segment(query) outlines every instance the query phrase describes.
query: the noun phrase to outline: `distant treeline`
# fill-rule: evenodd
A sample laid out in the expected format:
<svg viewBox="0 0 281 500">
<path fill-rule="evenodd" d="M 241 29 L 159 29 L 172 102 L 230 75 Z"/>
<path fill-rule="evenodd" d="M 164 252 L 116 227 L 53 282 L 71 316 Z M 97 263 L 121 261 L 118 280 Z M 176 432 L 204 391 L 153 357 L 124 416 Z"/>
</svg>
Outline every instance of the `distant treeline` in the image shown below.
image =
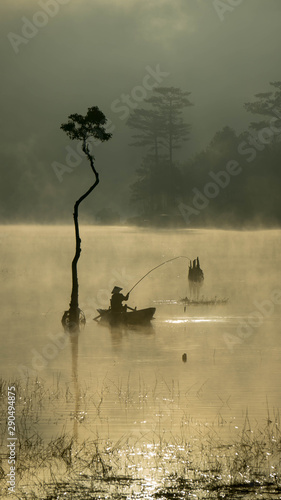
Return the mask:
<svg viewBox="0 0 281 500">
<path fill-rule="evenodd" d="M 109 156 L 106 167 L 101 162 L 100 175 L 103 181 L 96 193 L 94 201 L 85 202 L 81 215 L 84 223 L 112 224 L 127 223 L 192 227 L 209 225 L 221 227 L 266 226 L 281 226 L 281 203 L 280 190 L 281 168 L 281 82 L 273 82 L 269 92 L 257 94 L 250 103 L 244 104 L 245 109 L 256 118 L 242 134 L 227 126 L 215 133 L 213 138 L 204 150 L 185 160 L 177 161 L 176 150 L 180 150 L 184 142 L 192 140 L 192 125 L 184 122 L 183 110 L 193 105 L 190 99 L 190 93 L 174 87 L 155 88 L 152 96 L 144 101 L 129 117 L 127 124 L 133 131 L 131 141 L 127 134 L 127 143 L 138 148 L 135 158 L 139 165 L 135 172 L 135 181 L 132 182 L 135 166 L 135 162 L 123 163 Z M 39 136 L 37 140 L 15 147 L 13 142 L 1 145 L 0 223 L 26 222 L 53 223 L 72 223 L 72 211 L 73 193 L 79 196 L 88 185 L 89 180 L 79 153 L 70 150 L 70 145 L 63 149 L 61 143 Z M 57 152 L 66 150 L 65 159 L 61 160 L 61 176 L 56 176 L 52 167 Z M 57 147 L 57 151 L 50 147 L 50 143 Z"/>
<path fill-rule="evenodd" d="M 181 197 L 178 207 L 181 214 L 186 222 L 195 225 L 209 223 L 216 225 L 227 224 L 233 225 L 250 224 L 277 225 L 281 223 L 280 171 L 281 153 L 281 144 L 276 136 L 270 143 L 266 131 L 262 134 L 251 134 L 250 132 L 238 135 L 230 127 L 226 127 L 217 133 L 207 148 L 185 164 L 178 173 L 179 183 L 178 187 Z"/>
<path fill-rule="evenodd" d="M 177 97 L 181 93 L 180 89 L 169 88 L 170 104 L 164 108 L 162 102 L 160 106 L 152 108 L 152 117 L 156 108 L 158 121 L 138 120 L 137 125 L 143 136 L 150 138 L 150 149 L 143 159 L 142 165 L 137 171 L 137 181 L 131 186 L 132 194 L 131 201 L 138 206 L 140 215 L 136 220 L 156 223 L 161 221 L 172 224 L 195 226 L 211 225 L 216 226 L 233 226 L 258 225 L 275 226 L 281 223 L 280 173 L 281 145 L 281 82 L 270 83 L 274 91 L 255 95 L 255 101 L 244 105 L 248 112 L 262 116 L 263 120 L 251 123 L 247 131 L 238 134 L 231 128 L 227 126 L 216 133 L 208 146 L 192 158 L 181 164 L 171 161 L 172 156 L 171 151 L 179 147 L 183 139 L 181 135 L 184 128 L 189 132 L 191 126 L 183 123 L 181 112 L 186 103 L 173 100 L 173 95 L 177 90 Z M 135 119 L 133 128 L 137 128 Z M 167 150 L 170 154 L 165 153 L 165 145 Z"/>
</svg>

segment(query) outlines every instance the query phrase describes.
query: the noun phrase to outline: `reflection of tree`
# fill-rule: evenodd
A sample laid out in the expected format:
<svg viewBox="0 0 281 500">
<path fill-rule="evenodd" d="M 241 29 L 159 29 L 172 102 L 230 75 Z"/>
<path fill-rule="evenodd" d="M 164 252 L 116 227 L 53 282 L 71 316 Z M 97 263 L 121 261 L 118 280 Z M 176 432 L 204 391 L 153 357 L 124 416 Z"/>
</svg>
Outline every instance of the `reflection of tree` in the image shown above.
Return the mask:
<svg viewBox="0 0 281 500">
<path fill-rule="evenodd" d="M 74 219 L 75 235 L 76 246 L 75 253 L 72 263 L 72 288 L 70 305 L 69 310 L 64 312 L 62 319 L 62 323 L 65 329 L 70 332 L 71 351 L 72 359 L 72 379 L 74 390 L 75 405 L 74 412 L 73 438 L 76 442 L 78 438 L 79 404 L 78 362 L 78 336 L 81 323 L 85 325 L 85 316 L 79 307 L 78 298 L 78 278 L 77 265 L 81 252 L 81 242 L 79 230 L 78 215 L 78 210 L 81 203 L 95 188 L 99 182 L 99 175 L 95 168 L 94 161 L 94 157 L 91 153 L 89 139 L 93 138 L 102 142 L 110 140 L 111 135 L 105 131 L 106 119 L 103 113 L 96 106 L 88 109 L 86 116 L 76 114 L 70 115 L 67 123 L 60 126 L 72 140 L 76 139 L 82 141 L 82 149 L 90 163 L 93 172 L 95 177 L 95 183 L 75 202 L 73 215 Z"/>
<path fill-rule="evenodd" d="M 95 188 L 99 182 L 99 175 L 95 168 L 94 161 L 94 157 L 91 153 L 89 140 L 93 138 L 101 142 L 108 141 L 112 135 L 106 132 L 105 127 L 107 120 L 104 114 L 100 111 L 98 107 L 89 108 L 85 116 L 74 114 L 70 115 L 67 123 L 61 125 L 61 129 L 65 131 L 68 136 L 71 140 L 80 140 L 82 143 L 82 149 L 90 163 L 93 172 L 95 177 L 95 181 L 93 185 L 75 202 L 73 215 L 74 219 L 76 246 L 75 255 L 72 262 L 72 289 L 70 307 L 63 315 L 62 322 L 65 328 L 72 331 L 79 330 L 79 322 L 85 322 L 84 316 L 78 305 L 78 282 L 77 265 L 81 252 L 81 241 L 79 232 L 78 215 L 78 210 L 81 203 Z"/>
<path fill-rule="evenodd" d="M 79 333 L 75 332 L 70 335 L 71 348 L 72 362 L 72 379 L 74 390 L 74 394 L 75 404 L 74 413 L 73 436 L 74 440 L 77 441 L 78 437 L 78 432 L 79 410 L 79 394 L 78 371 L 78 334 Z"/>
</svg>

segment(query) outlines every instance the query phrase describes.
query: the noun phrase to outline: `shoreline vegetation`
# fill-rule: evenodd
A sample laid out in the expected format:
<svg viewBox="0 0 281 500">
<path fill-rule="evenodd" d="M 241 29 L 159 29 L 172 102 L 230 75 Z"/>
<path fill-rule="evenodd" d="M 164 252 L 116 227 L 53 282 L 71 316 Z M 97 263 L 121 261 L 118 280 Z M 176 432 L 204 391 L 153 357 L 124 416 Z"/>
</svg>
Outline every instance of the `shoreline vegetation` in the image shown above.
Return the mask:
<svg viewBox="0 0 281 500">
<path fill-rule="evenodd" d="M 58 500 L 67 498 L 83 500 L 94 499 L 184 499 L 188 498 L 209 499 L 229 498 L 234 499 L 248 498 L 279 499 L 281 494 L 281 446 L 280 415 L 278 409 L 267 410 L 267 420 L 253 424 L 245 413 L 244 423 L 235 435 L 229 433 L 229 424 L 223 415 L 218 415 L 217 421 L 211 424 L 192 420 L 185 414 L 177 433 L 161 421 L 160 408 L 150 432 L 141 431 L 122 434 L 114 442 L 110 437 L 110 431 L 101 434 L 95 422 L 105 420 L 106 392 L 113 389 L 120 406 L 126 412 L 131 405 L 137 405 L 140 413 L 150 398 L 157 400 L 156 388 L 150 390 L 140 383 L 138 394 L 131 389 L 128 383 L 115 383 L 104 380 L 100 390 L 95 392 L 88 387 L 79 390 L 79 405 L 75 406 L 75 394 L 69 383 L 64 385 L 59 376 L 48 384 L 42 380 L 13 381 L 16 395 L 16 492 L 9 496 L 7 480 L 8 469 L 7 424 L 8 387 L 12 384 L 5 380 L 0 380 L 1 440 L 0 488 L 2 498 L 14 498 L 30 500 Z M 178 404 L 176 384 L 172 389 L 167 385 L 167 396 L 172 414 Z M 84 435 L 76 439 L 71 427 L 79 422 L 79 434 Z M 91 403 L 95 410 L 87 415 L 87 406 Z"/>
</svg>

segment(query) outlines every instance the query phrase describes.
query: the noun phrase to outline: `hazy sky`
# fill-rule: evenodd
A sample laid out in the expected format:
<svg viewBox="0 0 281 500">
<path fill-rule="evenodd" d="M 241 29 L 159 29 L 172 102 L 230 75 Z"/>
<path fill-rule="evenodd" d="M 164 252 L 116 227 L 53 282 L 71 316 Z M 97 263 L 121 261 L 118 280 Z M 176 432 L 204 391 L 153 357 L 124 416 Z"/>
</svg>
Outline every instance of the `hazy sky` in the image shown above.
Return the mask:
<svg viewBox="0 0 281 500">
<path fill-rule="evenodd" d="M 18 204 L 18 195 L 13 195 L 15 183 L 22 182 L 22 200 L 14 212 L 20 216 L 23 202 L 32 213 L 32 192 L 42 192 L 41 201 L 37 199 L 36 212 L 48 210 L 48 200 L 63 199 L 65 207 L 71 207 L 75 198 L 89 183 L 88 172 L 84 174 L 81 165 L 63 176 L 60 183 L 51 165 L 55 161 L 65 164 L 69 140 L 59 128 L 70 113 L 85 113 L 88 107 L 98 105 L 113 124 L 113 139 L 107 144 L 101 145 L 96 152 L 97 166 L 103 182 L 96 196 L 97 204 L 108 205 L 108 198 L 118 205 L 122 199 L 125 206 L 129 197 L 128 186 L 134 181 L 139 151 L 129 147 L 130 133 L 124 118 L 131 104 L 140 103 L 142 98 L 151 94 L 150 86 L 157 81 L 164 86 L 176 86 L 191 92 L 190 99 L 194 105 L 186 110 L 186 119 L 192 126 L 190 140 L 180 154 L 181 161 L 206 146 L 215 132 L 226 124 L 241 132 L 253 118 L 243 108 L 243 103 L 251 100 L 255 93 L 268 90 L 269 82 L 280 80 L 281 0 L 1 0 L 0 17 L 2 38 L 1 43 L 1 135 L 2 219 L 7 211 L 2 204 Z"/>
</svg>

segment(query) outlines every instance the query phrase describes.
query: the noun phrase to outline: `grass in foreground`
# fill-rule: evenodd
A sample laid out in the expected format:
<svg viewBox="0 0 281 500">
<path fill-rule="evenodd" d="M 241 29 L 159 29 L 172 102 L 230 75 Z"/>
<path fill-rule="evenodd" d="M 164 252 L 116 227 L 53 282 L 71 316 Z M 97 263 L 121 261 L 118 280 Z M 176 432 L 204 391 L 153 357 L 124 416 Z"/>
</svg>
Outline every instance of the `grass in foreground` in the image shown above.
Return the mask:
<svg viewBox="0 0 281 500">
<path fill-rule="evenodd" d="M 72 399 L 68 389 L 64 392 L 58 381 L 51 389 L 38 381 L 28 380 L 25 385 L 16 384 L 18 401 L 17 410 L 17 484 L 15 498 L 30 500 L 93 499 L 186 499 L 190 498 L 207 499 L 281 499 L 281 479 L 280 475 L 281 453 L 280 417 L 278 412 L 268 413 L 268 419 L 264 426 L 253 429 L 247 416 L 239 436 L 226 442 L 221 441 L 219 426 L 212 428 L 190 423 L 179 436 L 167 431 L 151 434 L 149 440 L 145 435 L 125 437 L 114 443 L 109 440 L 98 437 L 80 442 L 74 438 L 72 433 L 63 430 L 54 438 L 48 439 L 38 432 L 38 425 L 42 420 L 47 407 L 55 409 L 62 397 Z M 2 381 L 0 385 L 2 425 L 0 482 L 2 498 L 11 498 L 7 490 L 8 455 L 6 445 L 6 434 L 7 382 Z M 56 426 L 55 413 L 52 420 L 45 424 Z M 95 407 L 98 415 L 101 411 L 101 403 Z"/>
</svg>

